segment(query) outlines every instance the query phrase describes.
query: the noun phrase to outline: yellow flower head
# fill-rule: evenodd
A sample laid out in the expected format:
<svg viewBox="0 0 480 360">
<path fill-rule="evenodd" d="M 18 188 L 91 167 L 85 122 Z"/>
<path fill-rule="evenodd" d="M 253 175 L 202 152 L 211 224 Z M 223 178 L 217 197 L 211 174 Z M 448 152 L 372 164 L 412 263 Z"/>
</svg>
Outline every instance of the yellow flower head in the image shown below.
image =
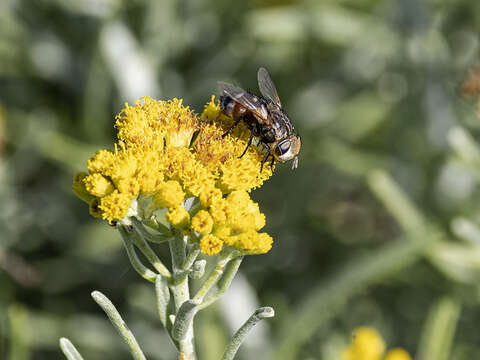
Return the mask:
<svg viewBox="0 0 480 360">
<path fill-rule="evenodd" d="M 223 242 L 220 239 L 213 235 L 206 235 L 201 238 L 200 243 L 200 249 L 204 254 L 209 255 L 213 255 L 217 254 L 221 251 L 223 246 Z"/>
<path fill-rule="evenodd" d="M 132 199 L 130 195 L 117 192 L 119 191 L 115 189 L 115 191 L 108 195 L 100 199 L 99 210 L 103 211 L 102 218 L 110 221 L 115 219 L 119 219 L 123 218 L 126 214 L 129 208 Z"/>
<path fill-rule="evenodd" d="M 192 219 L 192 229 L 194 230 L 200 234 L 204 235 L 208 234 L 212 231 L 213 225 L 213 220 L 211 216 L 208 212 L 204 210 L 200 210 Z"/>
<path fill-rule="evenodd" d="M 196 115 L 190 108 L 183 105 L 181 100 L 159 101 L 146 97 L 132 105 L 127 104 L 116 118 L 117 141 L 112 150 L 99 150 L 87 163 L 88 173 L 80 173 L 75 176 L 72 188 L 75 194 L 90 205 L 91 215 L 110 221 L 128 221 L 128 216 L 156 216 L 158 221 L 165 222 L 187 233 L 194 232 L 202 236 L 199 241 L 202 252 L 209 255 L 217 254 L 224 246 L 231 246 L 248 254 L 265 253 L 270 249 L 272 240 L 269 235 L 257 232 L 265 225 L 265 218 L 249 195 L 249 191 L 259 186 L 273 174 L 270 166 L 264 166 L 260 173 L 260 165 L 265 153 L 260 146 L 251 145 L 245 155 L 239 158 L 247 146 L 250 131 L 242 122 L 228 136 L 222 136 L 233 123 L 231 118 L 223 114 L 213 95 L 201 115 Z"/>
<path fill-rule="evenodd" d="M 178 206 L 183 202 L 185 195 L 184 190 L 183 192 L 181 185 L 177 182 L 179 181 L 172 180 L 165 182 L 161 183 L 157 188 L 157 193 L 154 195 L 153 200 L 158 206 L 162 208 Z"/>
<path fill-rule="evenodd" d="M 98 173 L 94 173 L 94 174 L 87 176 L 83 179 L 86 191 L 90 194 L 97 197 L 101 197 L 107 195 L 112 192 L 113 192 L 114 188 L 112 183 L 106 178 L 102 175 Z"/>
<path fill-rule="evenodd" d="M 390 350 L 385 357 L 385 359 L 383 360 L 411 360 L 411 358 L 409 354 L 403 349 L 399 348 L 395 348 L 395 349 Z"/>
<path fill-rule="evenodd" d="M 389 351 L 385 357 L 384 356 L 386 346 L 380 334 L 374 329 L 366 327 L 360 327 L 354 331 L 351 344 L 342 352 L 342 360 L 411 360 L 409 354 L 404 350 L 399 348 Z"/>
<path fill-rule="evenodd" d="M 178 228 L 182 229 L 186 229 L 189 227 L 190 221 L 190 217 L 188 212 L 183 206 L 179 205 L 180 206 L 175 206 L 169 209 L 167 213 L 166 214 L 166 219 L 169 223 Z"/>
</svg>

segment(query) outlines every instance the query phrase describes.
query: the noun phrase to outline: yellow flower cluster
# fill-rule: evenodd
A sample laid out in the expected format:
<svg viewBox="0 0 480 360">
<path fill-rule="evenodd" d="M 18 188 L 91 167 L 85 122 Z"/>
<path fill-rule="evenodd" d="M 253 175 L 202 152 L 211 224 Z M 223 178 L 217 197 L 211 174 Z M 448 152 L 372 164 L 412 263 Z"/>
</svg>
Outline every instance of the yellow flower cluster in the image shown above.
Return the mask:
<svg viewBox="0 0 480 360">
<path fill-rule="evenodd" d="M 260 212 L 257 204 L 250 199 L 248 192 L 259 186 L 272 175 L 273 169 L 265 165 L 260 173 L 260 164 L 265 152 L 258 146 L 251 146 L 243 157 L 239 158 L 246 146 L 250 132 L 242 122 L 228 136 L 222 136 L 234 121 L 222 113 L 213 95 L 200 117 L 182 104 L 182 100 L 159 101 L 146 97 L 131 106 L 127 104 L 116 118 L 116 127 L 118 131 L 118 140 L 113 151 L 99 150 L 87 163 L 88 173 L 83 172 L 75 175 L 72 188 L 75 194 L 90 205 L 90 212 L 93 216 L 110 221 L 127 221 L 129 215 L 146 219 L 161 213 L 166 221 L 171 225 L 185 232 L 192 232 L 198 240 L 202 252 L 209 255 L 217 254 L 225 244 L 247 253 L 256 254 L 268 252 L 273 241 L 269 235 L 257 232 L 265 225 L 265 217 Z M 186 200 L 193 197 L 197 199 L 192 208 L 186 208 Z M 162 212 L 158 209 L 168 209 Z"/>
<path fill-rule="evenodd" d="M 362 327 L 355 330 L 353 335 L 352 342 L 344 351 L 342 355 L 342 360 L 411 360 L 410 354 L 401 348 L 396 348 L 389 351 L 385 354 L 385 344 L 380 334 L 374 329 L 366 327 Z"/>
</svg>

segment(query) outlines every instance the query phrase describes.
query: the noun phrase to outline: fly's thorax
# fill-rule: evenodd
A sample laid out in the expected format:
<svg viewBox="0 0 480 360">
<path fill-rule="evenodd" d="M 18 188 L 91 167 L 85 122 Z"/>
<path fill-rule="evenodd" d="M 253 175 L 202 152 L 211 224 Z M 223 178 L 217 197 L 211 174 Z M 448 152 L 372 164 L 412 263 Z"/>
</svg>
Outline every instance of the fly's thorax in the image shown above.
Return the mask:
<svg viewBox="0 0 480 360">
<path fill-rule="evenodd" d="M 268 110 L 268 120 L 265 125 L 266 126 L 274 131 L 275 135 L 275 140 L 279 141 L 289 136 L 293 133 L 293 127 L 286 113 L 279 107 L 275 103 L 270 103 L 267 108 Z"/>
</svg>

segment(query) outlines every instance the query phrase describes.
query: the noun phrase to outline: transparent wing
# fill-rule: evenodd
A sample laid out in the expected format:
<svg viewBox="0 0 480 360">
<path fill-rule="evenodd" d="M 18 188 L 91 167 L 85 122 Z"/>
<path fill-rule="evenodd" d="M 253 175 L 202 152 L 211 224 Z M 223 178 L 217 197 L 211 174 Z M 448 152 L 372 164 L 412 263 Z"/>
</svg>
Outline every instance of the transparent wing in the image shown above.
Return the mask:
<svg viewBox="0 0 480 360">
<path fill-rule="evenodd" d="M 262 67 L 258 71 L 257 78 L 258 76 L 258 82 L 260 91 L 264 97 L 276 104 L 281 108 L 281 103 L 275 86 L 269 75 L 268 71 Z"/>
<path fill-rule="evenodd" d="M 260 101 L 257 97 L 234 85 L 223 82 L 218 82 L 219 86 L 223 92 L 225 94 L 232 98 L 232 99 L 256 114 L 261 118 L 266 118 L 268 114 L 266 112 Z"/>
</svg>

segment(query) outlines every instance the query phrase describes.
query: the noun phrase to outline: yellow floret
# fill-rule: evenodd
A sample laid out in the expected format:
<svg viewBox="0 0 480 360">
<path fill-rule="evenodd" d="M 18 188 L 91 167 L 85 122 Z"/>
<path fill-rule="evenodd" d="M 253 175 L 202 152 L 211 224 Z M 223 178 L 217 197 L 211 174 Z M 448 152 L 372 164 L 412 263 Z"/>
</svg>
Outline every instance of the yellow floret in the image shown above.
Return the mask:
<svg viewBox="0 0 480 360">
<path fill-rule="evenodd" d="M 116 190 L 108 195 L 100 199 L 100 203 L 99 207 L 102 212 L 102 218 L 110 221 L 123 219 L 126 215 L 132 200 L 131 196 L 127 194 L 120 193 Z"/>
<path fill-rule="evenodd" d="M 97 197 L 102 197 L 109 194 L 109 193 L 113 192 L 114 188 L 113 184 L 109 180 L 99 173 L 95 173 L 88 176 L 83 179 L 87 192 Z"/>
<path fill-rule="evenodd" d="M 73 180 L 72 189 L 76 196 L 87 203 L 90 203 L 95 197 L 88 192 L 86 188 L 84 183 L 84 179 L 88 176 L 88 174 L 84 172 L 79 172 L 74 176 Z"/>
<path fill-rule="evenodd" d="M 197 232 L 203 235 L 209 234 L 212 230 L 213 226 L 213 220 L 211 216 L 208 212 L 204 210 L 200 210 L 192 219 L 192 228 Z"/>
<path fill-rule="evenodd" d="M 269 178 L 272 174 L 272 170 L 269 165 L 264 165 L 261 174 L 260 171 L 260 164 L 263 157 L 263 154 L 250 155 L 248 151 L 241 159 L 237 157 L 230 159 L 221 166 L 222 177 L 221 175 L 219 185 L 223 192 L 230 192 L 234 190 L 241 190 L 250 191 L 250 190 L 261 186 L 265 180 Z"/>
<path fill-rule="evenodd" d="M 94 173 L 98 172 L 101 173 L 105 173 L 110 167 L 113 163 L 115 159 L 114 155 L 111 151 L 105 150 L 99 150 L 92 158 L 87 161 L 87 167 L 90 173 Z"/>
<path fill-rule="evenodd" d="M 163 182 L 163 174 L 159 172 L 150 172 L 148 173 L 142 173 L 137 176 L 137 180 L 140 187 L 140 191 L 146 195 L 150 195 L 158 191 L 159 187 Z"/>
<path fill-rule="evenodd" d="M 132 177 L 135 175 L 137 168 L 137 155 L 134 151 L 130 151 L 122 149 L 117 151 L 115 155 L 115 160 L 110 167 L 104 174 L 111 177 L 114 183 L 118 186 L 118 182 L 123 179 L 127 179 Z"/>
<path fill-rule="evenodd" d="M 181 186 L 178 181 L 170 180 L 171 181 L 164 182 L 160 184 L 157 189 L 158 191 L 153 198 L 155 204 L 161 208 L 167 208 L 174 207 L 179 205 L 183 202 L 185 198 L 185 194 Z"/>
<path fill-rule="evenodd" d="M 271 248 L 273 240 L 268 234 L 264 233 L 258 233 L 254 230 L 249 230 L 245 232 L 238 235 L 231 236 L 225 239 L 225 243 L 238 249 L 247 253 L 254 254 L 260 254 L 268 252 Z"/>
<path fill-rule="evenodd" d="M 213 235 L 209 234 L 204 236 L 200 239 L 200 244 L 199 244 L 201 252 L 207 255 L 213 255 L 217 254 L 221 251 L 223 246 L 223 242 L 220 239 Z"/>
<path fill-rule="evenodd" d="M 384 359 L 385 360 L 411 360 L 411 358 L 407 351 L 403 350 L 405 349 L 397 348 L 396 348 L 389 351 Z"/>
<path fill-rule="evenodd" d="M 385 350 L 385 344 L 379 333 L 374 329 L 366 327 L 360 327 L 353 332 L 352 343 L 344 352 L 342 358 L 344 360 L 380 360 Z"/>
<path fill-rule="evenodd" d="M 136 197 L 139 193 L 140 189 L 140 185 L 137 180 L 136 178 L 128 178 L 124 179 L 120 179 L 117 183 L 117 189 L 118 189 L 120 193 L 128 194 L 132 197 Z"/>
<path fill-rule="evenodd" d="M 198 126 L 198 121 L 195 114 L 187 107 L 182 106 L 182 100 L 176 99 L 169 101 L 159 101 L 144 96 L 143 101 L 137 101 L 134 106 L 126 105 L 122 112 L 118 115 L 116 125 L 118 129 L 118 137 L 122 140 L 129 144 L 145 145 L 159 147 L 165 143 L 167 147 L 175 147 L 180 146 L 187 147 L 190 143 L 193 134 L 196 130 Z"/>
<path fill-rule="evenodd" d="M 219 225 L 214 227 L 214 232 L 213 230 L 214 235 L 221 239 L 222 240 L 228 245 L 232 245 L 234 243 L 229 243 L 230 236 L 232 233 L 232 231 L 230 227 L 226 225 Z"/>
<path fill-rule="evenodd" d="M 166 214 L 166 219 L 169 223 L 178 228 L 182 229 L 186 229 L 189 227 L 190 223 L 190 218 L 189 214 L 185 208 L 181 205 L 173 207 L 171 207 Z"/>
<path fill-rule="evenodd" d="M 256 249 L 253 250 L 252 253 L 259 254 L 263 254 L 268 252 L 271 248 L 273 243 L 273 239 L 271 236 L 266 233 L 259 233 L 258 236 L 257 245 Z"/>
<path fill-rule="evenodd" d="M 226 199 L 227 206 L 225 210 L 227 217 L 227 222 L 231 225 L 233 233 L 242 233 L 252 229 L 258 231 L 265 225 L 265 219 L 264 215 L 260 213 L 258 205 L 251 200 L 247 192 L 243 191 L 233 191 Z"/>
<path fill-rule="evenodd" d="M 218 121 L 218 117 L 225 116 L 222 111 L 220 107 L 218 102 L 215 101 L 215 95 L 212 95 L 210 100 L 204 107 L 204 109 L 201 116 L 201 120 L 204 121 L 210 121 L 208 122 Z"/>
<path fill-rule="evenodd" d="M 209 211 L 211 215 L 214 220 L 215 224 L 224 224 L 227 220 L 227 216 L 226 212 L 227 208 L 227 201 L 224 199 L 220 197 L 221 198 L 216 198 L 212 199 L 212 202 L 210 206 Z"/>
<path fill-rule="evenodd" d="M 200 193 L 199 198 L 200 202 L 203 207 L 207 208 L 212 205 L 213 201 L 217 199 L 221 199 L 222 198 L 222 194 L 221 190 L 215 187 L 211 187 L 204 190 L 204 191 Z"/>
</svg>

